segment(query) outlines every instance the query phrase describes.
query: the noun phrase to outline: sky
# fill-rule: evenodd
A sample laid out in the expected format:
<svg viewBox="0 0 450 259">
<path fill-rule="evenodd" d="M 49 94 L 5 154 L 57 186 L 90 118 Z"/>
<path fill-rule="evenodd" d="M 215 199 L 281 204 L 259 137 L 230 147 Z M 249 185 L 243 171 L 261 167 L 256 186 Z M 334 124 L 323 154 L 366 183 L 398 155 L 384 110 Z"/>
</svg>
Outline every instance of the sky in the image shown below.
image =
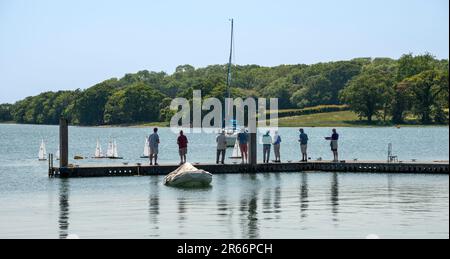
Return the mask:
<svg viewBox="0 0 450 259">
<path fill-rule="evenodd" d="M 0 103 L 13 102 L 46 91 L 84 89 L 104 80 L 143 70 L 173 72 L 178 65 L 190 64 L 196 67 L 227 63 L 229 49 L 230 25 L 229 18 L 235 18 L 235 63 L 240 65 L 253 64 L 272 66 L 283 64 L 307 64 L 350 59 L 358 57 L 386 57 L 397 58 L 406 53 L 422 54 L 428 52 L 441 59 L 449 59 L 449 0 L 238 0 L 215 1 L 211 0 L 67 0 L 0 0 Z"/>
</svg>

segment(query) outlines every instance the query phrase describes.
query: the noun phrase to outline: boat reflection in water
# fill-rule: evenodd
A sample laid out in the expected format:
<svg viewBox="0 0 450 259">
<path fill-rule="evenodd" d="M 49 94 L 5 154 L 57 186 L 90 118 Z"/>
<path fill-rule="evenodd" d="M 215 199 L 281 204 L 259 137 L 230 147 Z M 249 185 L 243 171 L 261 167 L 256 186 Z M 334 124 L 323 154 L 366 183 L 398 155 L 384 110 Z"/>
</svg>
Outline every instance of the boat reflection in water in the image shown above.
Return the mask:
<svg viewBox="0 0 450 259">
<path fill-rule="evenodd" d="M 58 221 L 59 225 L 59 238 L 61 239 L 65 239 L 68 237 L 69 233 L 69 194 L 70 190 L 69 179 L 60 179 L 59 188 L 59 217 Z"/>
<path fill-rule="evenodd" d="M 254 239 L 263 238 L 315 238 L 340 237 L 363 238 L 374 232 L 382 238 L 399 237 L 405 231 L 417 227 L 418 215 L 434 215 L 442 204 L 448 204 L 448 192 L 442 192 L 442 180 L 433 176 L 380 174 L 376 175 L 333 173 L 269 173 L 258 175 L 254 174 L 216 175 L 213 187 L 198 189 L 183 189 L 167 187 L 163 183 L 164 176 L 137 177 L 133 178 L 116 178 L 71 179 L 59 179 L 59 214 L 58 218 L 59 238 L 65 239 L 75 233 L 83 238 L 230 238 Z M 427 226 L 435 231 L 437 227 L 447 224 L 444 217 Z M 415 177 L 422 183 L 418 189 L 408 177 Z M 75 197 L 77 202 L 69 201 Z"/>
</svg>

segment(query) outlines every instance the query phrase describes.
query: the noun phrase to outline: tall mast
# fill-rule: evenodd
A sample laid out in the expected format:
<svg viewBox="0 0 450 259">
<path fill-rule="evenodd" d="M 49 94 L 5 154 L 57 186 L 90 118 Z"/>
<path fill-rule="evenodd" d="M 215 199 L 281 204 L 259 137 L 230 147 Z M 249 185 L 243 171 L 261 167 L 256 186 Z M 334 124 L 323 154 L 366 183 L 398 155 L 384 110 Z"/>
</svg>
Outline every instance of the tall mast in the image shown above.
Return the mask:
<svg viewBox="0 0 450 259">
<path fill-rule="evenodd" d="M 231 37 L 230 48 L 230 52 L 228 68 L 227 84 L 227 88 L 228 98 L 231 98 L 231 92 L 230 90 L 232 78 L 231 70 L 232 66 L 232 59 L 233 49 L 234 31 L 234 19 L 231 19 Z"/>
</svg>

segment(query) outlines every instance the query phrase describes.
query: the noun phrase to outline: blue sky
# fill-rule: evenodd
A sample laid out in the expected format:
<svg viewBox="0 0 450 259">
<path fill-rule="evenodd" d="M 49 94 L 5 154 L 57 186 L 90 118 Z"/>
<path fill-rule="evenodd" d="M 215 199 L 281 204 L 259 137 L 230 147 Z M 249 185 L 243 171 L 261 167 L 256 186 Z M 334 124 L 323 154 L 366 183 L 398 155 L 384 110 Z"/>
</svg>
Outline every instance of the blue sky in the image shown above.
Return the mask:
<svg viewBox="0 0 450 259">
<path fill-rule="evenodd" d="M 126 1 L 108 0 L 71 0 L 67 1 L 47 0 L 0 0 L 0 103 L 16 101 L 41 92 L 67 89 L 86 88 L 106 79 L 145 69 L 172 73 L 179 64 L 191 64 L 197 67 L 226 63 L 229 45 L 229 18 L 234 17 L 236 21 L 235 64 L 256 64 L 268 66 L 303 63 L 308 64 L 325 61 L 345 60 L 357 57 L 388 57 L 397 58 L 405 53 L 419 54 L 429 52 L 440 58 L 449 59 L 449 0 L 279 0 L 230 0 L 224 1 L 202 0 L 130 0 Z"/>
</svg>

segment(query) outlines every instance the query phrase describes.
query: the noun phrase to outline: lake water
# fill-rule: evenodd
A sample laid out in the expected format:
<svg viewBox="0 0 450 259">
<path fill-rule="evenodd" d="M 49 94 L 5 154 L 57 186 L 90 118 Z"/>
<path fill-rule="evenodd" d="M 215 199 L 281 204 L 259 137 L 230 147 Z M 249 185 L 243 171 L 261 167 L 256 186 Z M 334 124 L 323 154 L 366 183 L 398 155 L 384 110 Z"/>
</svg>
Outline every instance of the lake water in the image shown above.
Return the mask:
<svg viewBox="0 0 450 259">
<path fill-rule="evenodd" d="M 47 174 L 47 162 L 36 161 L 41 138 L 46 140 L 48 153 L 57 151 L 58 127 L 52 126 L 17 125 L 0 125 L 0 238 L 64 238 L 71 234 L 84 238 L 338 238 L 363 238 L 372 233 L 384 238 L 449 238 L 449 175 L 346 174 L 342 173 L 279 173 L 255 175 L 215 175 L 211 188 L 196 190 L 187 190 L 165 187 L 162 176 L 137 177 L 65 179 L 48 179 Z M 414 159 L 429 161 L 449 159 L 449 129 L 445 127 L 421 128 L 338 128 L 340 138 L 341 159 L 386 160 L 388 142 L 393 144 L 395 154 L 403 161 Z M 98 138 L 105 148 L 109 137 L 116 137 L 120 156 L 126 159 L 114 163 L 130 162 L 147 162 L 138 158 L 143 151 L 144 139 L 151 129 L 137 128 L 92 128 L 70 127 L 70 157 L 77 155 L 92 156 Z M 190 142 L 188 160 L 192 162 L 211 162 L 215 160 L 215 135 L 188 135 Z M 329 128 L 305 128 L 310 138 L 310 156 L 314 159 L 321 157 L 326 160 L 332 158 L 328 143 L 322 138 L 331 134 Z M 167 129 L 161 129 L 160 164 L 178 162 L 175 135 Z M 282 160 L 300 160 L 296 129 L 282 128 L 280 134 L 283 140 Z M 111 161 L 95 161 L 87 160 L 76 163 L 111 163 Z"/>
</svg>

